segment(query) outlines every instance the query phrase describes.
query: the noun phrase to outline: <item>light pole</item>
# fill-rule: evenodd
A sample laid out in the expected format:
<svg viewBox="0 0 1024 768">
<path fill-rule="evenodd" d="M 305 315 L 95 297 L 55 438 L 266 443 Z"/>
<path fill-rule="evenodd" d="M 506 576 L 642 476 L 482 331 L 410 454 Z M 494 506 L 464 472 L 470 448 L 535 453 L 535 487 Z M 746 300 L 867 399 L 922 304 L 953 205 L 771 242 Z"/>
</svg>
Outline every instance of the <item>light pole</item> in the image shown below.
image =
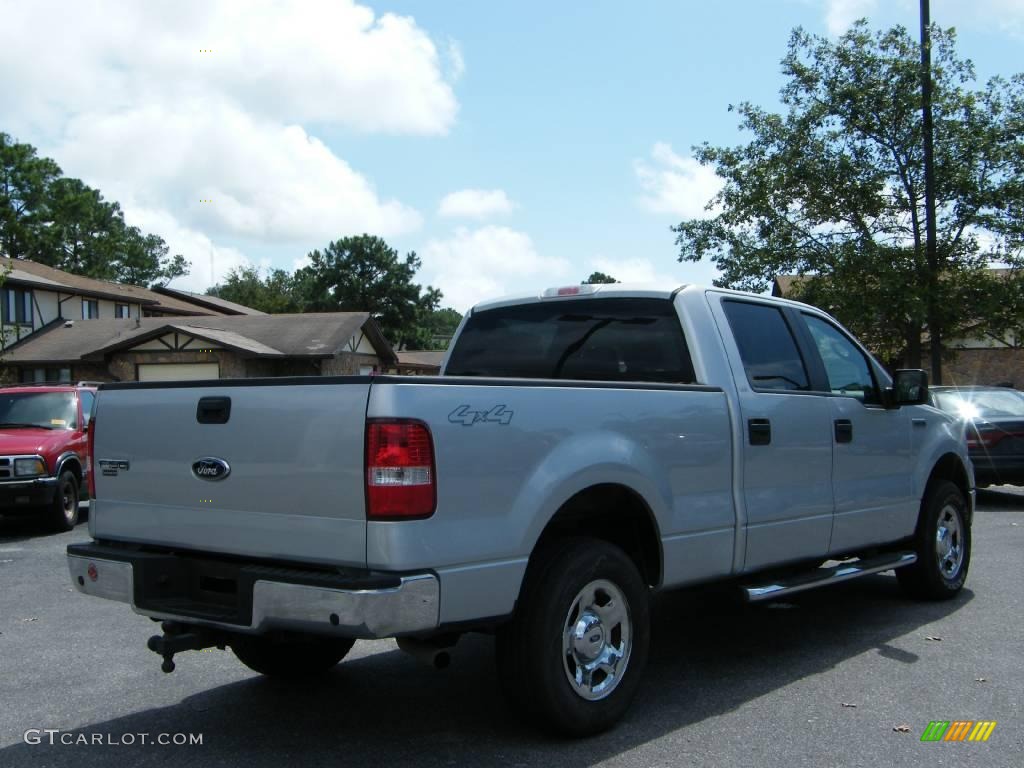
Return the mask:
<svg viewBox="0 0 1024 768">
<path fill-rule="evenodd" d="M 927 320 L 930 338 L 931 379 L 934 384 L 942 384 L 942 343 L 940 325 L 938 317 L 938 296 L 940 268 L 936 244 L 936 221 L 934 187 L 933 142 L 930 13 L 929 0 L 920 0 L 921 61 L 922 112 L 923 148 L 925 191 L 926 252 L 928 268 L 928 281 Z"/>
</svg>

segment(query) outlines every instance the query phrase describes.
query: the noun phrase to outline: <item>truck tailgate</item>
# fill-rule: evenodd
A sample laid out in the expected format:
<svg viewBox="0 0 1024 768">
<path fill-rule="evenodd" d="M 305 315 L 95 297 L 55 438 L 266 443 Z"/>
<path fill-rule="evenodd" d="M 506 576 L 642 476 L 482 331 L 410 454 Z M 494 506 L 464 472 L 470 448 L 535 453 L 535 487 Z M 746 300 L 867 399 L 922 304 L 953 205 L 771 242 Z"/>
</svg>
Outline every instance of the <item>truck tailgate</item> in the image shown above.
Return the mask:
<svg viewBox="0 0 1024 768">
<path fill-rule="evenodd" d="M 93 504 L 89 529 L 96 539 L 132 541 L 240 555 L 364 567 L 366 529 L 363 474 L 364 426 L 370 379 L 354 377 L 346 381 L 248 381 L 228 384 L 198 383 L 194 386 L 116 386 L 98 392 L 94 459 L 97 499 Z M 220 479 L 204 479 L 202 467 L 193 465 L 205 458 L 220 459 L 230 468 Z M 224 418 L 216 409 L 230 401 L 230 412 L 225 423 L 200 423 L 199 406 L 203 400 L 214 407 L 203 420 Z"/>
</svg>

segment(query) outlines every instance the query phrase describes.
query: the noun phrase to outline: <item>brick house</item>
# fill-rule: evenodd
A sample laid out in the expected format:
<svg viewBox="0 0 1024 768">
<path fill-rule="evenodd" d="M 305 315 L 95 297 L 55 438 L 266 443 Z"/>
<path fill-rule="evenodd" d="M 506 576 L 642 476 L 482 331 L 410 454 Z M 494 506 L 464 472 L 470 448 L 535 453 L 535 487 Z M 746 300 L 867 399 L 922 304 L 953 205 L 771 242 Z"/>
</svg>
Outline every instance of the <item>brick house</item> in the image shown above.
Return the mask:
<svg viewBox="0 0 1024 768">
<path fill-rule="evenodd" d="M 397 357 L 369 313 L 318 313 L 314 314 L 117 318 L 56 322 L 7 348 L 2 363 L 15 373 L 15 380 L 28 381 L 39 379 L 38 371 L 59 371 L 59 380 L 128 381 L 193 380 L 204 379 L 303 375 L 352 375 L 383 371 L 398 364 Z"/>
</svg>

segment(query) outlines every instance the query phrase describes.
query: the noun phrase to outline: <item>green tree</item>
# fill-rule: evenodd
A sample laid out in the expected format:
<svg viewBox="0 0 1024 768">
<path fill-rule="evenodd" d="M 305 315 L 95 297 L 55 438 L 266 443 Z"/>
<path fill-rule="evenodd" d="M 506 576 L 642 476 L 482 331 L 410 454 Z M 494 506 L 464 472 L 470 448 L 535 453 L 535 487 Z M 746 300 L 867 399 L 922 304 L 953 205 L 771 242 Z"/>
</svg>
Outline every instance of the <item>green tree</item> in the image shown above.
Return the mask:
<svg viewBox="0 0 1024 768">
<path fill-rule="evenodd" d="M 934 279 L 925 255 L 919 46 L 902 26 L 873 34 L 863 19 L 835 42 L 795 29 L 782 65 L 787 81 L 781 92 L 782 115 L 745 102 L 734 108 L 752 141 L 737 147 L 694 147 L 696 159 L 714 168 L 725 184 L 709 205 L 710 218 L 683 221 L 675 228 L 681 261 L 709 258 L 722 270 L 721 285 L 762 292 L 779 273 L 796 273 L 798 296 L 829 309 L 879 353 L 917 368 L 922 360 L 921 340 L 930 301 L 937 305 L 936 326 L 946 340 L 966 330 L 1000 335 L 1021 324 L 1024 254 L 1024 76 L 993 78 L 976 90 L 973 64 L 956 56 L 954 31 L 933 29 L 932 40 L 938 271 Z M 1013 269 L 999 277 L 988 267 L 1000 261 Z"/>
<path fill-rule="evenodd" d="M 7 134 L 0 133 L 0 249 L 13 258 L 27 258 L 70 272 L 95 278 L 146 286 L 188 274 L 189 265 L 182 255 L 170 255 L 166 243 L 157 235 L 143 233 L 136 227 L 126 225 L 119 203 L 105 201 L 101 193 L 77 179 L 63 176 L 59 167 L 51 160 L 38 157 L 33 146 L 13 141 Z"/>
<path fill-rule="evenodd" d="M 207 294 L 244 305 L 261 311 L 274 314 L 300 312 L 301 308 L 295 290 L 295 282 L 292 276 L 284 270 L 276 269 L 270 270 L 264 277 L 256 267 L 240 267 L 230 271 L 222 283 L 208 289 Z"/>
<path fill-rule="evenodd" d="M 595 271 L 581 284 L 612 284 L 620 282 L 611 276 L 599 271 Z"/>
<path fill-rule="evenodd" d="M 29 145 L 16 142 L 5 133 L 0 132 L 0 251 L 12 258 L 27 258 L 37 253 L 41 245 L 39 241 L 48 215 L 48 190 L 53 181 L 61 175 L 61 170 L 53 160 L 38 157 L 35 148 Z"/>
<path fill-rule="evenodd" d="M 462 314 L 451 308 L 444 308 L 430 312 L 426 319 L 425 324 L 430 334 L 431 340 L 431 347 L 445 348 L 457 329 L 463 318 Z"/>
<path fill-rule="evenodd" d="M 329 243 L 323 251 L 315 250 L 308 255 L 311 264 L 295 273 L 295 289 L 305 311 L 368 311 L 374 316 L 388 339 L 396 348 L 429 349 L 431 333 L 428 323 L 431 314 L 439 308 L 441 292 L 429 286 L 424 288 L 413 281 L 421 259 L 412 251 L 403 258 L 381 238 L 365 234 L 340 239 Z"/>
</svg>

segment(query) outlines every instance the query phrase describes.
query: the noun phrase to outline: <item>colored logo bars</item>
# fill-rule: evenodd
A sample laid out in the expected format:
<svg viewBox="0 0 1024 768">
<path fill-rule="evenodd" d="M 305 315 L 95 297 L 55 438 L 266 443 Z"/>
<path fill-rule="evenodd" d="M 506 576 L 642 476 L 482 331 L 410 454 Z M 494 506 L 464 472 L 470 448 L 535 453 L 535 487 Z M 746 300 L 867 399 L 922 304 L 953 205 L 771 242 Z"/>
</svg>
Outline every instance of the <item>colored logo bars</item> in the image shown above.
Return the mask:
<svg viewBox="0 0 1024 768">
<path fill-rule="evenodd" d="M 954 741 L 972 741 L 983 742 L 988 740 L 996 725 L 996 721 L 931 721 L 922 734 L 921 742 Z"/>
</svg>

